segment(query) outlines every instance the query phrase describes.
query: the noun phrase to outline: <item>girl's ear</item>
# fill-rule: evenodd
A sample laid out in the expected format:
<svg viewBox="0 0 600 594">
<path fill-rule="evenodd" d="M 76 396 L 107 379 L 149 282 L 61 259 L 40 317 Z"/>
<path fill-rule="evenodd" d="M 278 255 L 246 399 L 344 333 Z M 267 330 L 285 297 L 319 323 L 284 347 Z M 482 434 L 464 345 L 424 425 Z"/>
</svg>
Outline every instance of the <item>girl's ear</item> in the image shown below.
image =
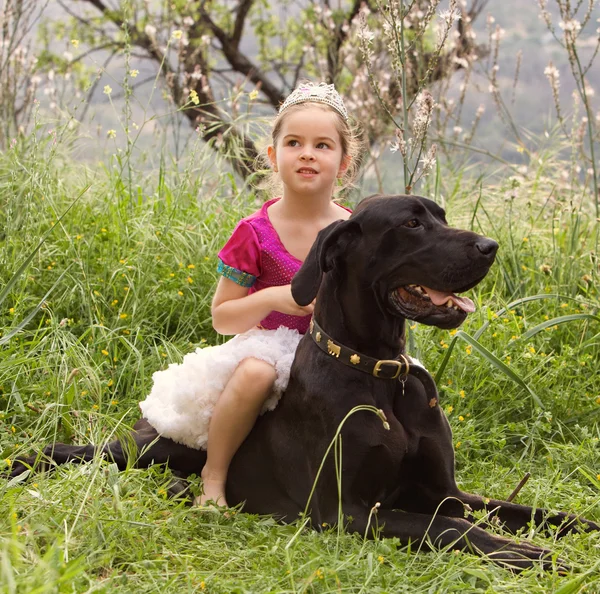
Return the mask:
<svg viewBox="0 0 600 594">
<path fill-rule="evenodd" d="M 276 154 L 275 148 L 273 145 L 269 145 L 267 149 L 267 154 L 272 167 L 273 171 L 277 172 L 278 171 L 277 167 Z"/>
<path fill-rule="evenodd" d="M 351 160 L 351 156 L 349 155 L 345 155 L 342 159 L 337 175 L 338 178 L 340 178 L 344 175 L 350 164 Z"/>
</svg>

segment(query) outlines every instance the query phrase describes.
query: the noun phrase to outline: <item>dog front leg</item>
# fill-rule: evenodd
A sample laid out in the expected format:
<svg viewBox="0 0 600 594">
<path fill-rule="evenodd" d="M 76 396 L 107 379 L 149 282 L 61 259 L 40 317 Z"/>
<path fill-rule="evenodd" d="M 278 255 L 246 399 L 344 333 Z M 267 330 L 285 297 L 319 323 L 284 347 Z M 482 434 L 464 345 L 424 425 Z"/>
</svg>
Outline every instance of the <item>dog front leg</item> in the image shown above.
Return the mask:
<svg viewBox="0 0 600 594">
<path fill-rule="evenodd" d="M 496 517 L 508 531 L 515 533 L 520 529 L 525 528 L 531 522 L 537 526 L 546 527 L 552 526 L 558 528 L 557 535 L 562 536 L 570 532 L 587 532 L 600 530 L 600 526 L 595 522 L 570 514 L 562 512 L 554 512 L 544 509 L 531 507 L 500 500 L 490 499 L 476 495 L 463 492 L 459 492 L 456 497 L 475 511 L 484 511 L 490 514 L 491 518 Z"/>
<path fill-rule="evenodd" d="M 429 550 L 449 548 L 487 556 L 494 562 L 517 571 L 532 567 L 540 561 L 545 569 L 552 569 L 551 551 L 526 542 L 517 542 L 488 532 L 465 519 L 460 518 L 380 509 L 370 515 L 368 509 L 344 506 L 344 514 L 348 522 L 347 531 L 357 533 L 371 537 L 378 532 L 385 537 L 397 537 L 403 545 L 412 544 L 413 547 L 425 547 Z M 564 569 L 564 563 L 558 559 L 558 569 Z"/>
</svg>

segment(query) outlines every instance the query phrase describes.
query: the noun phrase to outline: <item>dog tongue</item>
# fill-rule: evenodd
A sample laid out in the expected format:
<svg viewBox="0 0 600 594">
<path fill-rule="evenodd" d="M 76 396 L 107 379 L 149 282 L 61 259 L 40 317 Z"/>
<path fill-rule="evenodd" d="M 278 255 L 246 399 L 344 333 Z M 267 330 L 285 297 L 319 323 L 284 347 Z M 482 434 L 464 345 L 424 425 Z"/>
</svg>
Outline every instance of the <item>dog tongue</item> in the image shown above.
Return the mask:
<svg viewBox="0 0 600 594">
<path fill-rule="evenodd" d="M 467 313 L 471 313 L 476 310 L 475 305 L 472 300 L 466 297 L 460 297 L 452 293 L 448 293 L 439 291 L 436 291 L 426 287 L 423 287 L 433 303 L 437 306 L 442 306 L 446 304 L 449 299 L 458 307 Z"/>
</svg>

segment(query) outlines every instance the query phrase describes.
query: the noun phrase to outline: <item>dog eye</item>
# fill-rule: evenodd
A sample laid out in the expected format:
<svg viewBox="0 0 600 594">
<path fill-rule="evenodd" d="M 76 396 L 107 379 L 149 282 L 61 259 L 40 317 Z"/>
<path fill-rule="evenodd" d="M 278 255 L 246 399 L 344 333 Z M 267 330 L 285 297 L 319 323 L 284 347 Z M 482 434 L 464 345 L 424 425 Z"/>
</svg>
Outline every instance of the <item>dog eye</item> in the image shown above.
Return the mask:
<svg viewBox="0 0 600 594">
<path fill-rule="evenodd" d="M 413 219 L 408 221 L 402 225 L 409 228 L 415 228 L 420 226 L 420 224 L 418 220 L 417 219 Z"/>
</svg>

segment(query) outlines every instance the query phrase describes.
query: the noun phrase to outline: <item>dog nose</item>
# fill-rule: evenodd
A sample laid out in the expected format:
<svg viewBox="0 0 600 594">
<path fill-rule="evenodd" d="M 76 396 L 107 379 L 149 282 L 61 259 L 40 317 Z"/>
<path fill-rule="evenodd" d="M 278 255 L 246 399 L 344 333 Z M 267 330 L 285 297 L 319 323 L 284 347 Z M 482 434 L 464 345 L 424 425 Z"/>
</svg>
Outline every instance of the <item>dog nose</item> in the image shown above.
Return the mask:
<svg viewBox="0 0 600 594">
<path fill-rule="evenodd" d="M 494 256 L 499 246 L 497 242 L 491 239 L 484 238 L 478 241 L 475 245 L 479 252 L 486 256 Z"/>
</svg>

